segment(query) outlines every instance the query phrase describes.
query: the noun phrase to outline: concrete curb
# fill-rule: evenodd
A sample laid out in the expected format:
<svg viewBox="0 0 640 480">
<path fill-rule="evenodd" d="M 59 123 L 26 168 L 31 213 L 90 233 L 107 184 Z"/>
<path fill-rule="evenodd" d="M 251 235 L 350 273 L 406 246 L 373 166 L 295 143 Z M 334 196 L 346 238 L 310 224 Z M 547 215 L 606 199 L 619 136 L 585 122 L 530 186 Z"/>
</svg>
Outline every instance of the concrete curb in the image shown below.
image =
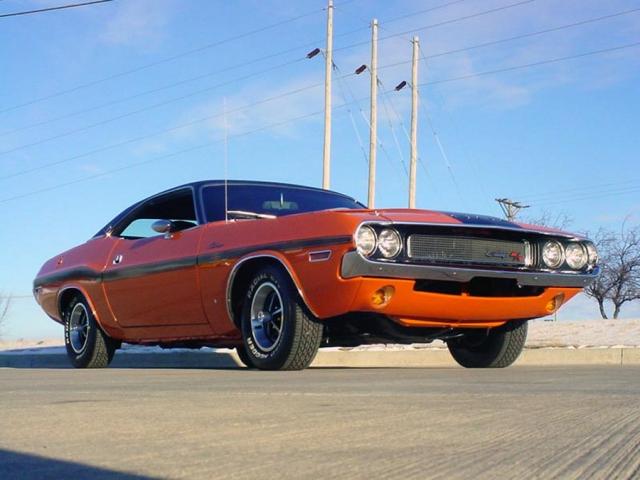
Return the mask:
<svg viewBox="0 0 640 480">
<path fill-rule="evenodd" d="M 360 368 L 422 368 L 453 367 L 457 366 L 446 349 L 415 349 L 411 350 L 321 350 L 311 367 Z M 599 365 L 640 365 L 640 348 L 624 348 L 584 348 L 580 349 L 554 348 L 526 349 L 515 364 L 521 366 Z M 236 368 L 241 365 L 235 354 L 230 351 L 180 351 L 172 353 L 149 352 L 151 353 L 119 351 L 116 355 L 111 367 L 118 368 Z M 19 368 L 71 368 L 65 353 L 34 353 L 16 354 L 0 352 L 0 367 Z"/>
</svg>

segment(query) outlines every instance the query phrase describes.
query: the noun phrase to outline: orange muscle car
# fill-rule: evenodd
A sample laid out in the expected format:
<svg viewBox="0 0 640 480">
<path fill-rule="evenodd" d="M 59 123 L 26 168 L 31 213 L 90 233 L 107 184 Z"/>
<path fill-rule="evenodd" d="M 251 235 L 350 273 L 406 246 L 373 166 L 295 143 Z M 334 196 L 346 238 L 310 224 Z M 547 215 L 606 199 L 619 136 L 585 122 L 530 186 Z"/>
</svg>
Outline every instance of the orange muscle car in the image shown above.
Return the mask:
<svg viewBox="0 0 640 480">
<path fill-rule="evenodd" d="M 443 339 L 457 362 L 466 367 L 506 367 L 515 361 L 525 344 L 527 320 L 551 314 L 598 276 L 597 253 L 593 243 L 576 235 L 484 216 L 410 209 L 368 209 L 350 197 L 334 192 L 296 185 L 243 181 L 204 181 L 177 187 L 137 203 L 114 218 L 90 240 L 45 262 L 34 282 L 34 296 L 47 314 L 64 326 L 66 349 L 75 367 L 107 367 L 122 342 L 170 347 L 233 347 L 247 366 L 262 369 L 303 369 L 313 361 L 319 347 L 360 345 L 367 343 L 417 343 Z"/>
</svg>

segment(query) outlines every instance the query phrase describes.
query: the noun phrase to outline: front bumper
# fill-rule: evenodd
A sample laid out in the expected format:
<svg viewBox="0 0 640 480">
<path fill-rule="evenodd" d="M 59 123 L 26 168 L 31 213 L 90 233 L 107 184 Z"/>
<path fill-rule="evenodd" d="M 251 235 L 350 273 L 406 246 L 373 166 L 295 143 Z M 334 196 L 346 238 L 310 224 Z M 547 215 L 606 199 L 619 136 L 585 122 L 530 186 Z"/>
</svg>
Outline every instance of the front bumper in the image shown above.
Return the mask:
<svg viewBox="0 0 640 480">
<path fill-rule="evenodd" d="M 404 264 L 369 260 L 352 250 L 344 255 L 341 268 L 341 278 L 366 277 L 445 281 L 468 282 L 477 277 L 513 279 L 523 286 L 578 288 L 585 288 L 595 280 L 600 272 L 598 267 L 587 273 L 537 272 L 481 269 L 477 268 L 449 267 L 426 265 Z"/>
</svg>

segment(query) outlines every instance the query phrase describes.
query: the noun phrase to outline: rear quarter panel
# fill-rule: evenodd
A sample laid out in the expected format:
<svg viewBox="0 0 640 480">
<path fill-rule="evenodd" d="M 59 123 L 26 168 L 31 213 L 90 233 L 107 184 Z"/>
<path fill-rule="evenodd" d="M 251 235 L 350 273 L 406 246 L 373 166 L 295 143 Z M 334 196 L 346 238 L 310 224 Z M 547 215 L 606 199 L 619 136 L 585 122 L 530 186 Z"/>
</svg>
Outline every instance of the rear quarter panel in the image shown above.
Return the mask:
<svg viewBox="0 0 640 480">
<path fill-rule="evenodd" d="M 45 262 L 34 281 L 34 291 L 37 301 L 48 315 L 58 322 L 62 322 L 61 312 L 59 310 L 59 298 L 64 291 L 70 288 L 78 289 L 88 298 L 94 312 L 100 323 L 111 335 L 115 326 L 108 307 L 100 280 L 100 276 L 118 240 L 109 236 L 105 236 L 92 239 L 85 243 L 60 254 Z"/>
</svg>

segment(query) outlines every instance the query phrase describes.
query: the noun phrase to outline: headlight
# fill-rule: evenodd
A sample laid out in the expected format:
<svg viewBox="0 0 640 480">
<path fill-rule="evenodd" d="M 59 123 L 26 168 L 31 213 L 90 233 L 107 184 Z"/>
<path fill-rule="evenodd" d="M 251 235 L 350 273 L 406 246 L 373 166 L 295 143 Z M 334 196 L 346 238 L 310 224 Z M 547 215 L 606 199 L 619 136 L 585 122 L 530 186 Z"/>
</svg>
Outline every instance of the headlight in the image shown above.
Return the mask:
<svg viewBox="0 0 640 480">
<path fill-rule="evenodd" d="M 381 231 L 378 237 L 378 249 L 382 255 L 386 258 L 392 258 L 396 256 L 400 252 L 402 244 L 400 237 L 397 231 L 388 228 Z"/>
<path fill-rule="evenodd" d="M 565 251 L 565 255 L 567 264 L 573 269 L 581 269 L 587 264 L 588 256 L 586 250 L 581 244 L 577 243 L 571 243 L 567 245 Z"/>
<path fill-rule="evenodd" d="M 598 263 L 598 259 L 599 259 L 597 250 L 594 244 L 590 242 L 585 242 L 584 245 L 587 251 L 588 257 L 588 264 L 592 266 L 594 266 Z"/>
<path fill-rule="evenodd" d="M 356 233 L 355 239 L 358 252 L 366 256 L 371 255 L 375 251 L 377 244 L 376 234 L 374 230 L 368 226 L 364 225 L 360 226 Z"/>
<path fill-rule="evenodd" d="M 544 262 L 547 267 L 555 269 L 559 267 L 563 263 L 564 257 L 563 247 L 559 242 L 555 241 L 547 241 L 544 246 L 542 252 L 542 257 Z"/>
</svg>

